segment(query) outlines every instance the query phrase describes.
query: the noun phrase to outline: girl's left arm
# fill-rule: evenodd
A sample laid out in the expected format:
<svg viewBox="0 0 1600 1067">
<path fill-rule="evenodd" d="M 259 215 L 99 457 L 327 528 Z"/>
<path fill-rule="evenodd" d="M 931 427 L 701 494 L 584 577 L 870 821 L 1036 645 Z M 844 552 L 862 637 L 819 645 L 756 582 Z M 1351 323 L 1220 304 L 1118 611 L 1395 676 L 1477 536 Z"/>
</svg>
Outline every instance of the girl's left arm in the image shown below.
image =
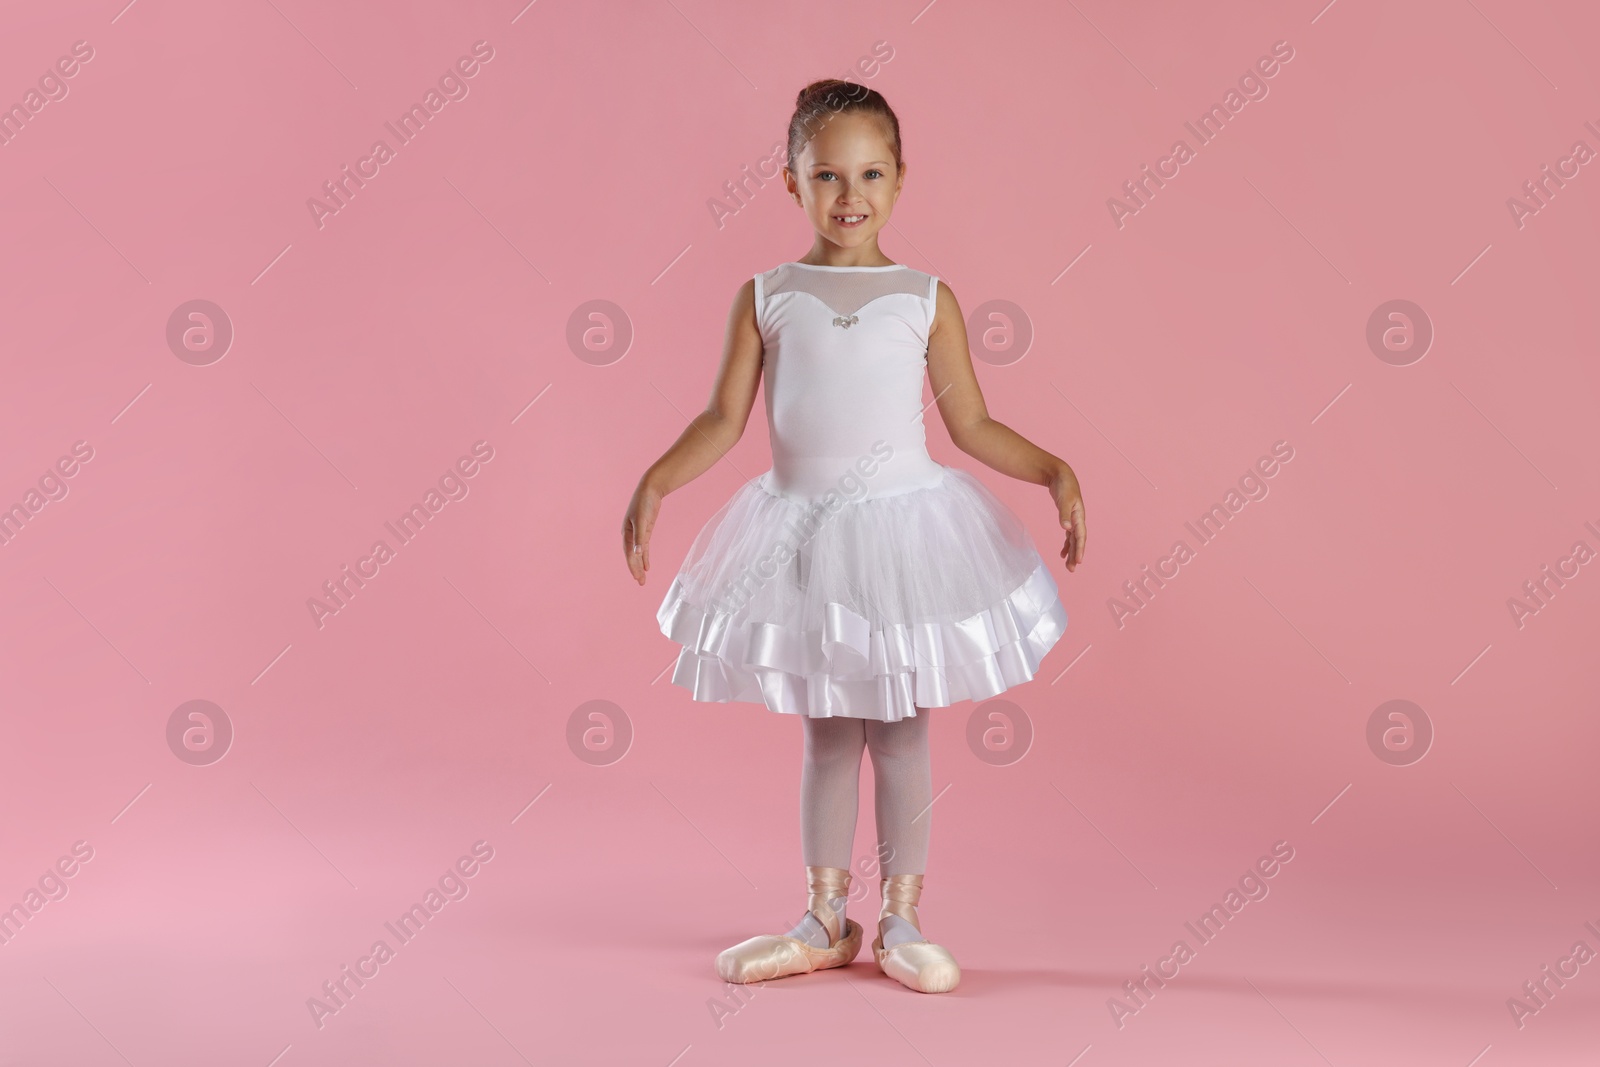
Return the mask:
<svg viewBox="0 0 1600 1067">
<path fill-rule="evenodd" d="M 1087 536 L 1082 494 L 1076 475 L 1065 461 L 1041 449 L 1009 427 L 989 416 L 971 361 L 965 325 L 958 301 L 942 279 L 938 284 L 937 306 L 928 344 L 928 374 L 942 418 L 957 448 L 995 470 L 1017 479 L 1046 486 L 1055 500 L 1065 537 L 1061 554 L 1070 572 L 1083 559 Z"/>
</svg>

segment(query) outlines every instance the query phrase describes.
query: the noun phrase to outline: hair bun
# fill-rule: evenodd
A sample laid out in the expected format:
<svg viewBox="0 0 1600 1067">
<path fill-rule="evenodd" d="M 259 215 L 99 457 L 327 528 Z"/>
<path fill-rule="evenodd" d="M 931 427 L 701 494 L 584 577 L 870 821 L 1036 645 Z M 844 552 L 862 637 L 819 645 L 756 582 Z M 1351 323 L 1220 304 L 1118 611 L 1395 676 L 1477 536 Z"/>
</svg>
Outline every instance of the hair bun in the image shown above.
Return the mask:
<svg viewBox="0 0 1600 1067">
<path fill-rule="evenodd" d="M 808 140 L 835 115 L 845 112 L 862 112 L 875 115 L 883 121 L 887 138 L 897 169 L 902 166 L 901 143 L 898 119 L 881 94 L 859 82 L 838 78 L 827 78 L 814 81 L 804 86 L 797 94 L 795 110 L 790 120 L 787 144 L 788 166 L 793 167 Z"/>
<path fill-rule="evenodd" d="M 815 81 L 802 88 L 796 96 L 796 107 L 803 106 L 815 99 L 824 97 L 829 93 L 852 84 L 840 78 L 829 78 Z"/>
</svg>

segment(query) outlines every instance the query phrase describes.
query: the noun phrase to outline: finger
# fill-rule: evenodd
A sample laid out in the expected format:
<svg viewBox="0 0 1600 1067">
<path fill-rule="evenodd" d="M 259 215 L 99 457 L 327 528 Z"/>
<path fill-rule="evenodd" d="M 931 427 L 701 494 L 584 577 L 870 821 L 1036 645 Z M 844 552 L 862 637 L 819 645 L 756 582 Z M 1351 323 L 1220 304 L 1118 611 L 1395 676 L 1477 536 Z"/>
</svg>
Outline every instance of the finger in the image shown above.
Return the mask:
<svg viewBox="0 0 1600 1067">
<path fill-rule="evenodd" d="M 641 585 L 650 568 L 650 541 L 654 523 L 648 514 L 641 519 L 637 521 L 637 535 L 634 547 L 634 558 L 639 561 Z"/>
<path fill-rule="evenodd" d="M 637 582 L 643 582 L 643 569 L 644 547 L 637 538 L 635 530 L 635 520 L 631 517 L 625 521 L 623 531 L 623 548 L 630 572 Z"/>
</svg>

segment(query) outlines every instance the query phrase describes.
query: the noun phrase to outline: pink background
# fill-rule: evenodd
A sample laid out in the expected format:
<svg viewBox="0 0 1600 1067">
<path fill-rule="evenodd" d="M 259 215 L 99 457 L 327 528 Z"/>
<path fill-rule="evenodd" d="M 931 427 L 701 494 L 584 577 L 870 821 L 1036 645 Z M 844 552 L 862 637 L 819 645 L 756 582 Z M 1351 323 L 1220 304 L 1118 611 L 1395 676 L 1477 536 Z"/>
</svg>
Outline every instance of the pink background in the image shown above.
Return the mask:
<svg viewBox="0 0 1600 1067">
<path fill-rule="evenodd" d="M 1600 548 L 1593 303 L 1600 176 L 1591 162 L 1519 229 L 1505 202 L 1600 126 L 1592 5 L 1499 0 L 1076 4 L 351 3 L 70 2 L 10 6 L 0 36 L 0 102 L 18 101 L 80 39 L 94 55 L 0 152 L 5 389 L 0 401 L 0 505 L 18 503 L 79 440 L 94 454 L 0 552 L 1 905 L 16 903 L 80 840 L 94 853 L 0 950 L 0 1065 L 769 1063 L 1426 1065 L 1594 1063 L 1600 962 L 1591 962 L 1520 1029 L 1505 1002 L 1600 926 L 1594 649 L 1600 580 L 1587 565 L 1519 628 L 1506 603 L 1580 541 Z M 910 171 L 883 251 L 949 282 L 969 315 L 990 299 L 1020 306 L 1035 334 L 1021 361 L 975 361 L 991 412 L 1078 471 L 1092 534 L 1083 567 L 1056 571 L 1071 624 L 1034 681 L 985 706 L 934 710 L 934 839 L 922 920 L 965 967 L 961 989 L 935 998 L 903 990 L 870 962 L 730 994 L 710 966 L 721 947 L 792 923 L 805 902 L 796 810 L 800 723 L 750 704 L 695 704 L 664 677 L 675 653 L 653 614 L 694 533 L 769 457 L 761 406 L 729 458 L 665 501 L 646 588 L 628 578 L 618 531 L 634 482 L 707 400 L 731 297 L 745 277 L 806 253 L 812 234 L 773 181 L 718 226 L 707 202 L 773 151 L 802 83 L 848 71 L 881 40 L 893 54 L 864 78 L 898 109 Z M 1120 1029 L 1106 1005 L 1279 840 L 1296 851 L 1256 900 Z M 1227 127 L 1119 229 L 1105 206 L 1279 40 L 1295 53 Z M 479 40 L 494 50 L 455 99 L 320 229 L 306 205 Z M 425 529 L 319 629 L 306 605 L 480 440 L 494 453 Z M 479 840 L 494 850 L 451 902 L 319 1029 L 306 1005 Z M 1053 564 L 1061 542 L 1047 495 L 955 452 L 930 408 L 930 451 L 977 474 L 1022 517 Z M 1367 720 L 1387 700 L 1414 701 L 1436 732 L 1425 759 L 1391 766 L 1367 746 Z M 1367 347 L 1368 317 L 1395 298 L 1416 302 L 1436 332 L 1422 359 L 1392 366 Z M 168 721 L 189 700 L 213 701 L 234 730 L 223 759 L 193 766 L 168 745 Z M 167 345 L 168 318 L 196 298 L 219 305 L 235 332 L 230 349 L 186 363 Z M 1186 530 L 1280 440 L 1294 455 L 1209 545 Z M 567 341 L 573 312 L 599 298 L 622 309 L 632 342 L 581 360 Z M 1034 732 L 1021 760 L 987 763 L 966 742 L 971 716 L 999 709 Z M 1183 538 L 1196 556 L 1120 626 L 1109 604 Z M 614 703 L 612 763 L 580 760 L 567 726 L 590 700 Z M 858 856 L 871 846 L 870 769 L 864 768 Z"/>
</svg>

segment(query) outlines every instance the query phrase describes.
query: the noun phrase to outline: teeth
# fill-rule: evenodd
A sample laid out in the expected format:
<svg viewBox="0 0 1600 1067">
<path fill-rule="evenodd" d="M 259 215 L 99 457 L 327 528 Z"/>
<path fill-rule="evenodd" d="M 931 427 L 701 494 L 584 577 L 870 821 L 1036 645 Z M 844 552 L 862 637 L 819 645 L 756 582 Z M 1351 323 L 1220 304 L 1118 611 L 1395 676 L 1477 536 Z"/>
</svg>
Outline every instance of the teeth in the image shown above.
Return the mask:
<svg viewBox="0 0 1600 1067">
<path fill-rule="evenodd" d="M 836 218 L 844 222 L 853 222 L 865 220 L 866 215 L 854 215 L 852 216 L 836 216 Z"/>
</svg>

